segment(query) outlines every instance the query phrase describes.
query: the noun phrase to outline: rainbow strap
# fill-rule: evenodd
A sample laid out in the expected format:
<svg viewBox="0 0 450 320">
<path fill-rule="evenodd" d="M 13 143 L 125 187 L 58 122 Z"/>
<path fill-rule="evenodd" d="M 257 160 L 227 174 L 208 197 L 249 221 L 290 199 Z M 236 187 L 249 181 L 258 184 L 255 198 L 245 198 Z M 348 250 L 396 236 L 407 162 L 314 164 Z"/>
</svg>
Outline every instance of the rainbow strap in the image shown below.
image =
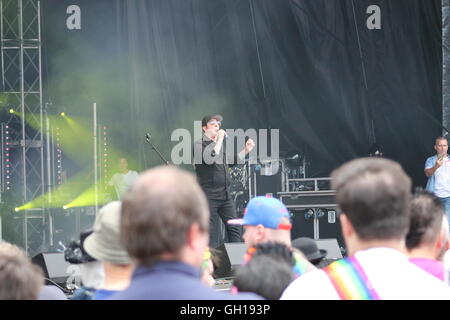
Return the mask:
<svg viewBox="0 0 450 320">
<path fill-rule="evenodd" d="M 351 257 L 334 262 L 322 270 L 324 271 L 329 278 L 338 294 L 341 300 L 378 300 L 380 299 L 357 260 L 353 257 Z"/>
</svg>

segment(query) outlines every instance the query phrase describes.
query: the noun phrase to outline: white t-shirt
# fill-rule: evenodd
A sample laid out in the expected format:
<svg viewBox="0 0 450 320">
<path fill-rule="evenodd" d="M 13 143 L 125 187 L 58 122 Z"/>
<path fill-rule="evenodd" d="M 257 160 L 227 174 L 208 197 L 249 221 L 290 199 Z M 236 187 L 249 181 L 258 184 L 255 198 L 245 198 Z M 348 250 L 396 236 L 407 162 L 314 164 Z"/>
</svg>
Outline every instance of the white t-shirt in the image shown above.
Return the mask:
<svg viewBox="0 0 450 320">
<path fill-rule="evenodd" d="M 118 173 L 114 174 L 109 182 L 109 185 L 115 187 L 118 199 L 120 199 L 123 195 L 132 185 L 137 179 L 138 178 L 138 174 L 136 171 L 130 170 L 125 174 L 121 173 Z"/>
<path fill-rule="evenodd" d="M 450 300 L 450 288 L 445 283 L 408 261 L 408 257 L 395 249 L 387 248 L 372 248 L 366 250 L 360 251 L 355 254 L 356 258 L 380 299 L 387 300 L 407 300 L 446 299 Z M 281 300 L 340 300 L 339 296 L 325 272 L 321 270 L 306 273 L 295 280 L 289 285 L 281 296 Z"/>
<path fill-rule="evenodd" d="M 443 198 L 450 197 L 450 161 L 448 157 L 446 157 L 445 156 L 443 165 L 436 170 L 434 174 L 435 176 L 435 181 L 434 192 L 437 197 Z"/>
</svg>

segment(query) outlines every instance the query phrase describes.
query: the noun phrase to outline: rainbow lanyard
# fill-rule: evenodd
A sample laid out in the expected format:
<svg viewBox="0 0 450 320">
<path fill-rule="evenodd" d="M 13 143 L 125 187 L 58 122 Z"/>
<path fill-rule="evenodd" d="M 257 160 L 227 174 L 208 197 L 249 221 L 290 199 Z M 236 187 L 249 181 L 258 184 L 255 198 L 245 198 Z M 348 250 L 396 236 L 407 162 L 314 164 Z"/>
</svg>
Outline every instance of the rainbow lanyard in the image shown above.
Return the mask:
<svg viewBox="0 0 450 320">
<path fill-rule="evenodd" d="M 337 261 L 322 269 L 330 279 L 341 300 L 378 300 L 380 299 L 357 260 L 353 257 L 348 258 Z"/>
</svg>

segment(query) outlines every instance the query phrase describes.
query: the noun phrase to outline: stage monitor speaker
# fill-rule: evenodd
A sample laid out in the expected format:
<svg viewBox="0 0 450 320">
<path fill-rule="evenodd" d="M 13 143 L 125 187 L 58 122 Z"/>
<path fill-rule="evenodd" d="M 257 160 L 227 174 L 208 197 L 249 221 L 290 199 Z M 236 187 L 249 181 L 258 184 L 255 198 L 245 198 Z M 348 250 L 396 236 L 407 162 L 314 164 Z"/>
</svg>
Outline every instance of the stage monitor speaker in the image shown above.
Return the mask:
<svg viewBox="0 0 450 320">
<path fill-rule="evenodd" d="M 226 278 L 233 277 L 237 269 L 243 264 L 244 260 L 244 256 L 246 252 L 246 248 L 245 243 L 225 243 L 215 249 L 218 255 L 218 265 L 216 266 L 213 274 L 214 278 Z"/>
<path fill-rule="evenodd" d="M 52 281 L 46 280 L 46 284 L 53 284 L 51 281 L 61 285 L 66 283 L 67 279 L 70 275 L 68 272 L 70 264 L 64 259 L 64 253 L 54 252 L 49 252 L 45 253 L 40 253 L 31 259 L 33 263 L 38 265 L 42 268 L 45 278 L 49 279 Z"/>
<path fill-rule="evenodd" d="M 331 260 L 338 260 L 343 258 L 341 247 L 340 247 L 338 242 L 337 239 L 317 239 L 315 240 L 319 249 L 322 249 L 327 251 L 327 255 L 324 259 Z"/>
</svg>

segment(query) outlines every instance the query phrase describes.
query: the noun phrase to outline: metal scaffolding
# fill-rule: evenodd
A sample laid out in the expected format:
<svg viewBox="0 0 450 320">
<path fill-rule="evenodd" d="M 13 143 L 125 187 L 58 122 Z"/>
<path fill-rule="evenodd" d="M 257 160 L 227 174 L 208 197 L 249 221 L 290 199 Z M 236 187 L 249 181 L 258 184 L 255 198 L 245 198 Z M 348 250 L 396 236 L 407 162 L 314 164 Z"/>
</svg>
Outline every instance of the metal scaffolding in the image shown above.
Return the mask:
<svg viewBox="0 0 450 320">
<path fill-rule="evenodd" d="M 17 129 L 20 133 L 17 140 L 11 140 L 11 147 L 20 150 L 19 165 L 11 166 L 10 176 L 18 176 L 21 183 L 11 186 L 14 192 L 21 195 L 19 205 L 24 204 L 37 197 L 44 194 L 44 161 L 43 124 L 42 91 L 41 60 L 41 26 L 40 1 L 34 0 L 0 0 L 2 90 L 7 99 L 8 105 L 17 110 L 20 125 Z M 16 213 L 17 219 L 21 221 L 22 245 L 30 256 L 39 252 L 46 243 L 46 220 L 44 208 L 35 208 Z"/>
</svg>

